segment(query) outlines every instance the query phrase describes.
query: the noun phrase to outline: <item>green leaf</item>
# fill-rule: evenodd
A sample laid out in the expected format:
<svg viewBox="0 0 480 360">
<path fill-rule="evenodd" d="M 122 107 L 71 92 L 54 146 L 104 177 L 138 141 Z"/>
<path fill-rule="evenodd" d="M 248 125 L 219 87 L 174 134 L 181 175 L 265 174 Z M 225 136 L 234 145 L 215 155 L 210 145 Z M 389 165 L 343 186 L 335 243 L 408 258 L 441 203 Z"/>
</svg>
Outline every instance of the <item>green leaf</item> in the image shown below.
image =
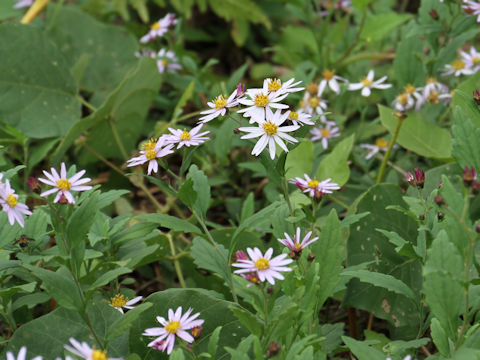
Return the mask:
<svg viewBox="0 0 480 360">
<path fill-rule="evenodd" d="M 125 195 L 130 193 L 130 190 L 111 190 L 104 192 L 100 193 L 100 194 L 98 198 L 98 209 L 100 210 L 110 205 L 115 201 Z"/>
<path fill-rule="evenodd" d="M 303 178 L 305 174 L 312 175 L 313 159 L 313 145 L 312 141 L 308 140 L 303 140 L 301 143 L 288 153 L 286 158 L 285 169 L 286 173 L 285 176 L 288 180 L 296 177 L 301 177 Z"/>
<path fill-rule="evenodd" d="M 477 72 L 476 74 L 469 76 L 467 80 L 460 84 L 454 93 L 451 103 L 453 109 L 460 107 L 464 112 L 466 117 L 470 118 L 476 127 L 480 127 L 480 109 L 473 100 L 473 91 L 479 88 L 478 84 L 480 80 L 480 73 Z"/>
<path fill-rule="evenodd" d="M 0 110 L 0 118 L 3 123 L 11 125 L 26 135 L 32 138 L 42 138 L 62 136 L 66 134 L 69 129 L 80 117 L 81 105 L 77 97 L 78 87 L 63 57 L 57 48 L 47 37 L 44 33 L 35 27 L 9 23 L 5 23 L 0 25 L 0 55 L 2 61 L 0 67 L 0 92 L 2 96 L 2 106 Z"/>
<path fill-rule="evenodd" d="M 418 114 L 410 114 L 403 122 L 397 140 L 398 144 L 407 149 L 412 151 L 421 156 L 436 158 L 449 158 L 451 155 L 451 137 L 449 132 L 427 121 Z M 393 110 L 382 105 L 378 105 L 381 122 L 392 135 L 397 125 L 397 120 L 393 114 Z"/>
<path fill-rule="evenodd" d="M 409 14 L 401 14 L 393 12 L 383 13 L 375 15 L 368 17 L 366 21 L 362 32 L 360 38 L 367 42 L 372 42 L 379 41 L 387 35 L 394 29 L 403 23 L 411 19 L 413 15 Z"/>
<path fill-rule="evenodd" d="M 192 179 L 190 178 L 185 181 L 180 187 L 177 194 L 178 198 L 189 208 L 193 208 L 194 205 L 197 199 L 197 193 L 194 189 L 193 186 L 194 184 Z"/>
<path fill-rule="evenodd" d="M 125 334 L 131 326 L 133 322 L 137 320 L 141 314 L 153 305 L 150 303 L 144 303 L 134 307 L 134 309 L 129 310 L 122 316 L 117 320 L 110 325 L 107 331 L 106 341 L 110 341 Z"/>
<path fill-rule="evenodd" d="M 135 217 L 138 219 L 158 224 L 160 226 L 165 227 L 171 229 L 175 231 L 182 231 L 188 233 L 202 234 L 202 231 L 196 226 L 186 221 L 173 216 L 168 215 L 164 214 L 146 214 Z"/>
<path fill-rule="evenodd" d="M 173 113 L 173 119 L 177 119 L 181 114 L 182 113 L 182 109 L 186 104 L 188 100 L 192 97 L 195 86 L 195 81 L 191 81 L 180 98 L 180 99 L 176 105 L 174 110 Z"/>
<path fill-rule="evenodd" d="M 208 353 L 211 355 L 213 359 L 216 359 L 216 355 L 218 347 L 219 338 L 222 328 L 223 327 L 219 326 L 211 333 L 210 338 L 208 345 Z"/>
<path fill-rule="evenodd" d="M 472 167 L 473 166 L 477 171 L 480 170 L 480 145 L 478 141 L 480 137 L 480 129 L 474 125 L 470 118 L 467 117 L 464 109 L 457 106 L 454 111 L 454 124 L 452 127 L 453 140 L 452 145 L 452 154 L 455 159 L 462 168 L 466 166 Z"/>
<path fill-rule="evenodd" d="M 248 329 L 248 331 L 256 336 L 260 337 L 262 333 L 262 326 L 259 322 L 256 316 L 247 310 L 233 305 L 230 309 L 238 320 Z"/>
<path fill-rule="evenodd" d="M 242 205 L 241 215 L 240 218 L 240 222 L 242 222 L 248 218 L 249 217 L 254 215 L 254 193 L 250 192 L 245 200 Z"/>
<path fill-rule="evenodd" d="M 449 344 L 448 337 L 445 331 L 440 323 L 437 318 L 432 318 L 430 326 L 432 339 L 437 348 L 442 355 L 446 357 L 450 357 L 450 349 Z"/>
<path fill-rule="evenodd" d="M 261 23 L 268 29 L 272 28 L 268 17 L 254 1 L 250 0 L 243 0 L 239 2 L 235 0 L 208 0 L 210 7 L 215 14 L 223 18 L 227 21 L 234 20 L 246 20 L 253 23 Z"/>
<path fill-rule="evenodd" d="M 228 265 L 228 252 L 223 245 L 217 244 L 218 248 L 216 250 L 214 246 L 204 239 L 200 237 L 195 237 L 192 243 L 190 253 L 193 258 L 196 265 L 200 268 L 212 271 L 225 280 L 229 278 L 231 270 Z"/>
<path fill-rule="evenodd" d="M 373 0 L 352 0 L 352 5 L 356 8 L 363 11 L 364 10 L 365 10 L 372 1 Z"/>
<path fill-rule="evenodd" d="M 241 80 L 244 76 L 248 68 L 248 62 L 247 62 L 241 66 L 231 74 L 226 85 L 227 91 L 233 91 L 237 85 L 241 82 Z M 224 94 L 226 95 L 230 95 L 231 93 L 229 94 Z"/>
<path fill-rule="evenodd" d="M 331 153 L 326 156 L 321 162 L 316 175 L 318 180 L 322 181 L 328 178 L 332 178 L 332 181 L 336 183 L 340 186 L 343 186 L 347 181 L 350 175 L 350 169 L 347 161 L 354 143 L 354 134 L 343 140 L 335 146 Z"/>
<path fill-rule="evenodd" d="M 193 164 L 190 168 L 187 177 L 188 178 L 193 180 L 193 187 L 197 194 L 197 198 L 195 202 L 194 209 L 200 217 L 204 219 L 206 218 L 206 214 L 210 204 L 210 187 L 207 177 L 202 170 L 198 169 L 197 165 Z"/>
<path fill-rule="evenodd" d="M 385 354 L 378 350 L 369 346 L 366 341 L 359 341 L 352 338 L 345 336 L 341 336 L 344 342 L 355 356 L 360 360 L 385 360 Z"/>
<path fill-rule="evenodd" d="M 418 54 L 422 54 L 423 46 L 421 39 L 417 36 L 411 36 L 403 39 L 396 47 L 396 52 L 393 64 L 396 77 L 398 80 L 400 85 L 404 86 L 410 84 L 419 86 L 422 85 L 426 76 L 425 71 L 425 67 L 416 55 Z"/>
<path fill-rule="evenodd" d="M 133 270 L 132 269 L 124 267 L 118 267 L 118 268 L 111 270 L 105 272 L 97 278 L 93 284 L 89 287 L 89 291 L 92 291 L 98 288 L 107 284 L 115 279 L 116 279 L 121 275 L 129 273 Z"/>
<path fill-rule="evenodd" d="M 217 328 L 221 327 L 218 344 L 218 348 L 215 359 L 227 359 L 225 348 L 227 346 L 235 348 L 244 337 L 248 336 L 248 332 L 234 316 L 229 309 L 230 306 L 236 306 L 235 304 L 209 295 L 200 289 L 170 289 L 150 295 L 146 300 L 154 305 L 141 314 L 138 320 L 133 323 L 130 329 L 129 338 L 130 351 L 138 354 L 145 360 L 168 359 L 168 355 L 153 349 L 146 346 L 153 339 L 142 335 L 146 328 L 156 327 L 160 326 L 156 319 L 157 316 L 167 317 L 169 308 L 174 311 L 181 305 L 184 314 L 189 308 L 193 309 L 192 314 L 199 313 L 198 319 L 204 320 L 202 333 L 199 339 L 195 340 L 195 345 L 192 349 L 197 356 L 203 352 L 207 352 L 210 338 L 214 333 L 218 332 Z"/>
</svg>

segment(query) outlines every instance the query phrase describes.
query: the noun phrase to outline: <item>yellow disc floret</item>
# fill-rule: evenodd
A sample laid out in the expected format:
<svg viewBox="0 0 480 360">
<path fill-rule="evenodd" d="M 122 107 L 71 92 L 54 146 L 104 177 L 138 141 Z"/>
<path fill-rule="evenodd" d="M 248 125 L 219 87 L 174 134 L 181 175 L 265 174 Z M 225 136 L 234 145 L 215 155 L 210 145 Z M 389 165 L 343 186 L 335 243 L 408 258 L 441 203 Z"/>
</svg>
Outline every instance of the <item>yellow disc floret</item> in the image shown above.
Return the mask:
<svg viewBox="0 0 480 360">
<path fill-rule="evenodd" d="M 306 88 L 307 92 L 313 95 L 316 94 L 317 94 L 318 90 L 318 85 L 316 83 L 313 83 L 309 84 Z"/>
<path fill-rule="evenodd" d="M 263 128 L 268 136 L 274 136 L 278 131 L 278 126 L 271 122 L 267 122 L 263 124 Z"/>
<path fill-rule="evenodd" d="M 312 189 L 314 189 L 318 187 L 319 183 L 316 179 L 315 179 L 308 181 L 307 186 Z"/>
<path fill-rule="evenodd" d="M 69 179 L 59 179 L 57 182 L 57 188 L 63 191 L 67 191 L 70 190 L 71 186 L 71 183 L 67 180 Z"/>
<path fill-rule="evenodd" d="M 155 147 L 157 140 L 155 139 L 150 139 L 141 145 L 141 149 L 145 151 L 153 150 Z"/>
<path fill-rule="evenodd" d="M 295 246 L 297 252 L 299 252 L 301 249 L 301 243 L 296 243 Z"/>
<path fill-rule="evenodd" d="M 298 120 L 299 115 L 298 114 L 297 112 L 292 112 L 294 111 L 290 112 L 289 117 L 290 120 Z"/>
<path fill-rule="evenodd" d="M 322 73 L 322 77 L 326 80 L 328 81 L 331 80 L 334 76 L 334 72 L 333 72 L 329 70 L 324 70 Z"/>
<path fill-rule="evenodd" d="M 433 91 L 432 90 L 426 100 L 431 103 L 436 104 L 438 104 L 439 100 L 438 98 L 439 96 L 439 92 Z"/>
<path fill-rule="evenodd" d="M 117 294 L 112 298 L 111 299 L 110 304 L 114 307 L 120 308 L 126 305 L 128 298 L 125 297 L 121 294 Z"/>
<path fill-rule="evenodd" d="M 437 83 L 437 81 L 435 77 L 428 77 L 426 80 L 426 84 L 433 84 Z"/>
<path fill-rule="evenodd" d="M 400 105 L 404 106 L 407 105 L 408 101 L 408 95 L 407 93 L 403 93 L 397 96 L 397 101 Z"/>
<path fill-rule="evenodd" d="M 108 360 L 106 351 L 104 349 L 103 351 L 99 350 L 94 350 L 92 354 L 91 355 L 92 360 Z"/>
<path fill-rule="evenodd" d="M 259 93 L 261 94 L 257 94 L 254 101 L 255 106 L 261 107 L 265 107 L 268 105 L 269 101 L 268 95 L 267 97 L 266 95 Z"/>
<path fill-rule="evenodd" d="M 452 67 L 455 70 L 460 70 L 464 69 L 466 65 L 465 64 L 463 61 L 457 59 L 453 62 Z"/>
<path fill-rule="evenodd" d="M 165 326 L 165 330 L 170 333 L 172 334 L 176 334 L 181 327 L 181 325 L 179 321 L 171 321 Z"/>
<path fill-rule="evenodd" d="M 223 96 L 221 95 L 220 95 L 214 100 L 215 108 L 216 110 L 221 109 L 226 107 L 227 102 Z"/>
<path fill-rule="evenodd" d="M 473 65 L 477 65 L 480 61 L 480 57 L 473 57 L 472 60 Z"/>
<path fill-rule="evenodd" d="M 159 22 L 156 22 L 152 24 L 151 27 L 152 30 L 156 30 L 160 29 L 160 25 Z"/>
<path fill-rule="evenodd" d="M 255 262 L 255 268 L 257 268 L 259 270 L 265 270 L 269 268 L 269 261 L 263 257 L 259 259 Z"/>
<path fill-rule="evenodd" d="M 405 86 L 404 91 L 407 94 L 413 94 L 415 92 L 416 88 L 416 87 L 410 84 L 409 84 Z"/>
<path fill-rule="evenodd" d="M 310 107 L 315 108 L 320 105 L 320 99 L 317 97 L 311 97 L 308 101 Z"/>
<path fill-rule="evenodd" d="M 388 142 L 384 139 L 382 138 L 378 138 L 380 139 L 377 139 L 375 143 L 377 147 L 382 148 L 386 148 L 388 146 Z"/>
<path fill-rule="evenodd" d="M 276 91 L 280 90 L 282 86 L 280 80 L 276 79 L 274 79 L 270 81 L 268 85 L 268 90 L 271 91 Z"/>
<path fill-rule="evenodd" d="M 191 135 L 187 130 L 186 132 L 185 128 L 180 136 L 180 140 L 185 141 L 187 141 L 191 139 Z"/>
<path fill-rule="evenodd" d="M 322 129 L 321 132 L 322 137 L 326 138 L 330 136 L 331 133 L 330 130 L 326 129 Z"/>
<path fill-rule="evenodd" d="M 9 196 L 8 194 L 6 201 L 9 206 L 9 207 L 13 208 L 16 207 L 16 206 L 18 202 L 17 198 L 12 194 L 10 194 Z"/>
<path fill-rule="evenodd" d="M 148 160 L 152 160 L 156 159 L 157 155 L 157 153 L 153 148 L 152 150 L 148 150 L 145 154 L 145 155 Z"/>
<path fill-rule="evenodd" d="M 370 80 L 365 77 L 365 79 L 364 77 L 361 81 L 361 83 L 366 87 L 372 86 L 370 85 L 374 82 Z"/>
</svg>

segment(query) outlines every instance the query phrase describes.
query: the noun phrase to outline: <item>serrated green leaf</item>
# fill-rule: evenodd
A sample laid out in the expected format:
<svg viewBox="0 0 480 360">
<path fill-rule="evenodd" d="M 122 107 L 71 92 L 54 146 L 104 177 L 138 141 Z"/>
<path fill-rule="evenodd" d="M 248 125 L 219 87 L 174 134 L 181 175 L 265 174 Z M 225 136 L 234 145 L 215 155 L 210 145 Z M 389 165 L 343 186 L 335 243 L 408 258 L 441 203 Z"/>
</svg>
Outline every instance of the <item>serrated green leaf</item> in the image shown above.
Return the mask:
<svg viewBox="0 0 480 360">
<path fill-rule="evenodd" d="M 194 189 L 193 187 L 194 183 L 192 179 L 190 178 L 185 181 L 180 187 L 177 194 L 178 198 L 189 208 L 193 208 L 194 205 L 197 199 L 197 193 Z"/>
<path fill-rule="evenodd" d="M 387 35 L 394 29 L 403 23 L 407 21 L 412 18 L 412 14 L 401 14 L 393 12 L 388 12 L 390 13 L 385 13 L 369 16 L 365 22 L 365 24 L 361 33 L 361 39 L 367 42 L 372 42 L 379 41 Z"/>
<path fill-rule="evenodd" d="M 356 357 L 360 360 L 385 360 L 385 354 L 377 349 L 371 347 L 364 341 L 359 341 L 349 337 L 341 336 L 344 342 Z"/>
<path fill-rule="evenodd" d="M 194 209 L 200 217 L 204 219 L 206 218 L 206 214 L 210 204 L 210 187 L 207 177 L 202 170 L 200 170 L 194 163 L 190 168 L 187 178 L 192 179 L 193 181 L 193 188 L 197 194 L 197 198 L 194 205 Z"/>
<path fill-rule="evenodd" d="M 228 265 L 228 252 L 223 245 L 217 243 L 217 249 L 215 247 L 204 239 L 200 237 L 195 237 L 192 243 L 190 253 L 193 258 L 196 265 L 201 268 L 211 271 L 215 273 L 225 280 L 229 278 L 231 270 Z"/>
<path fill-rule="evenodd" d="M 480 129 L 474 125 L 471 119 L 467 117 L 464 109 L 457 106 L 454 111 L 454 124 L 452 128 L 453 139 L 452 144 L 452 154 L 455 159 L 462 168 L 466 166 L 473 167 L 476 169 L 480 170 L 480 145 L 478 141 L 480 137 Z"/>
</svg>

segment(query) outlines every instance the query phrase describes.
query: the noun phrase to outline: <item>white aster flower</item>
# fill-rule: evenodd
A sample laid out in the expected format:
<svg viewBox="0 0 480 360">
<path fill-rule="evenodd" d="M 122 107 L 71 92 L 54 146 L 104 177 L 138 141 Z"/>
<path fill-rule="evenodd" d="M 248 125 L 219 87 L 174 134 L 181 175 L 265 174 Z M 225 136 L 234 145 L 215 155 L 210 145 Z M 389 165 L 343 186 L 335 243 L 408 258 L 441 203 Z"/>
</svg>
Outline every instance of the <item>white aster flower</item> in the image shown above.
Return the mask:
<svg viewBox="0 0 480 360">
<path fill-rule="evenodd" d="M 26 353 L 27 355 L 27 350 L 26 346 L 22 346 L 19 351 L 17 357 L 11 352 L 7 352 L 6 355 L 6 360 L 27 360 Z M 42 360 L 42 356 L 37 356 L 31 359 L 32 360 Z"/>
<path fill-rule="evenodd" d="M 211 109 L 203 111 L 200 114 L 206 115 L 199 118 L 200 122 L 205 123 L 210 121 L 219 116 L 224 116 L 229 108 L 239 105 L 237 96 L 238 92 L 237 90 L 234 90 L 230 96 L 226 99 L 220 94 L 216 99 L 211 102 L 206 103 Z"/>
<path fill-rule="evenodd" d="M 268 79 L 264 79 L 263 88 L 267 88 L 269 92 L 277 94 L 286 93 L 291 93 L 301 91 L 305 89 L 304 87 L 300 87 L 294 88 L 302 82 L 300 81 L 294 83 L 295 78 L 292 78 L 286 82 L 282 84 L 281 80 L 277 79 L 266 78 Z"/>
<path fill-rule="evenodd" d="M 300 110 L 296 112 L 294 111 L 290 111 L 288 115 L 288 120 L 292 121 L 293 125 L 301 125 L 299 126 L 308 125 L 314 125 L 315 123 L 311 120 L 312 116 L 311 115 L 306 113 L 302 110 Z"/>
<path fill-rule="evenodd" d="M 234 273 L 240 274 L 253 272 L 257 272 L 259 278 L 261 282 L 267 281 L 271 284 L 274 285 L 276 279 L 284 280 L 284 276 L 280 272 L 285 272 L 292 271 L 292 269 L 285 266 L 291 263 L 294 260 L 286 259 L 287 254 L 283 254 L 276 256 L 272 260 L 273 248 L 269 248 L 264 256 L 258 248 L 251 249 L 250 247 L 246 249 L 250 259 L 240 260 L 236 263 L 233 263 L 232 266 L 240 268 L 239 270 L 235 270 Z"/>
<path fill-rule="evenodd" d="M 201 133 L 197 133 L 202 129 L 203 124 L 199 124 L 189 132 L 185 129 L 182 130 L 178 129 L 169 128 L 169 130 L 172 135 L 166 135 L 166 142 L 169 144 L 178 144 L 177 149 L 181 148 L 184 145 L 188 147 L 192 146 L 196 146 L 204 142 L 209 138 L 203 135 L 209 134 L 209 130 Z"/>
<path fill-rule="evenodd" d="M 309 92 L 306 92 L 302 101 L 302 107 L 306 113 L 311 114 L 315 113 L 319 115 L 323 114 L 327 107 L 327 101 L 322 98 L 323 91 L 325 90 L 327 83 L 323 81 L 317 88 L 316 95 Z M 315 90 L 315 86 L 311 86 L 311 90 Z"/>
<path fill-rule="evenodd" d="M 471 69 L 475 72 L 477 72 L 480 68 L 480 52 L 477 52 L 475 48 L 471 45 L 469 52 L 460 51 L 460 55 L 462 59 L 462 60 L 466 65 L 466 67 Z"/>
<path fill-rule="evenodd" d="M 422 96 L 419 92 L 420 89 L 418 89 L 414 86 L 410 84 L 404 87 L 404 91 L 396 97 L 392 104 L 396 110 L 401 111 L 405 111 L 413 107 L 415 103 L 415 101 L 419 102 L 423 102 Z"/>
<path fill-rule="evenodd" d="M 192 308 L 189 308 L 187 312 L 182 315 L 182 307 L 178 307 L 175 312 L 171 309 L 168 310 L 168 321 L 164 318 L 160 316 L 156 317 L 157 321 L 164 327 L 147 328 L 142 335 L 147 336 L 158 337 L 147 345 L 157 350 L 165 351 L 166 350 L 169 355 L 173 350 L 176 336 L 191 344 L 194 340 L 194 337 L 186 331 L 195 327 L 201 326 L 205 321 L 197 318 L 200 314 L 200 312 L 190 316 L 193 310 Z"/>
<path fill-rule="evenodd" d="M 115 358 L 107 357 L 107 353 L 106 350 L 99 350 L 91 347 L 85 342 L 80 343 L 75 338 L 70 338 L 69 340 L 72 346 L 68 345 L 64 345 L 65 349 L 75 355 L 85 360 L 123 360 L 123 358 Z"/>
<path fill-rule="evenodd" d="M 44 197 L 57 192 L 54 203 L 58 202 L 62 196 L 71 204 L 75 204 L 75 200 L 70 191 L 83 191 L 90 190 L 93 186 L 84 185 L 92 180 L 89 178 L 80 179 L 87 171 L 82 170 L 71 177 L 67 179 L 67 173 L 65 163 L 61 163 L 60 176 L 54 168 L 51 168 L 51 174 L 44 170 L 43 173 L 48 179 L 39 178 L 38 180 L 48 185 L 54 186 L 54 188 L 41 193 L 40 196 Z"/>
<path fill-rule="evenodd" d="M 168 13 L 166 16 L 151 25 L 149 32 L 140 39 L 140 43 L 147 43 L 147 42 L 155 39 L 155 38 L 163 36 L 167 32 L 169 27 L 173 26 L 177 23 L 177 19 L 176 19 L 174 14 Z"/>
<path fill-rule="evenodd" d="M 332 193 L 332 190 L 337 190 L 341 188 L 329 178 L 320 182 L 315 178 L 311 179 L 308 174 L 304 174 L 304 178 L 297 177 L 288 181 L 296 186 L 305 193 L 306 193 L 311 197 L 318 199 L 322 198 L 323 194 Z"/>
<path fill-rule="evenodd" d="M 285 231 L 285 239 L 276 239 L 281 243 L 296 253 L 300 253 L 305 247 L 318 240 L 318 237 L 311 239 L 312 231 L 309 231 L 305 236 L 302 241 L 300 241 L 301 237 L 301 231 L 300 227 L 297 227 L 296 232 L 297 233 L 293 236 L 293 240 Z"/>
<path fill-rule="evenodd" d="M 238 100 L 239 103 L 248 107 L 238 111 L 238 113 L 244 113 L 243 117 L 250 117 L 250 123 L 256 123 L 264 122 L 266 118 L 266 109 L 271 110 L 271 108 L 280 109 L 287 109 L 289 105 L 278 103 L 281 101 L 289 94 L 287 93 L 270 92 L 268 89 L 268 83 L 264 82 L 264 85 L 262 89 L 248 89 L 246 93 L 250 99 L 244 98 Z"/>
<path fill-rule="evenodd" d="M 458 77 L 461 75 L 470 75 L 474 73 L 475 71 L 471 68 L 467 67 L 467 65 L 464 61 L 460 59 L 456 59 L 452 64 L 446 64 L 445 67 L 445 71 L 443 72 L 443 76 L 454 74 L 454 76 Z"/>
<path fill-rule="evenodd" d="M 298 140 L 285 133 L 297 130 L 299 127 L 298 125 L 286 126 L 281 127 L 280 125 L 288 118 L 289 111 L 282 115 L 281 110 L 277 110 L 274 114 L 270 109 L 267 108 L 266 115 L 267 116 L 266 121 L 259 122 L 258 127 L 242 127 L 238 130 L 250 133 L 242 136 L 241 139 L 246 139 L 260 137 L 257 143 L 252 150 L 252 155 L 258 156 L 266 147 L 268 144 L 270 154 L 272 161 L 275 157 L 276 149 L 276 143 L 287 153 L 288 149 L 283 141 L 284 140 L 291 143 L 294 142 L 298 142 Z"/>
<path fill-rule="evenodd" d="M 135 307 L 131 305 L 133 305 L 139 302 L 142 298 L 142 296 L 139 296 L 129 300 L 124 296 L 121 294 L 116 294 L 112 299 L 111 297 L 109 304 L 120 312 L 124 314 L 123 308 L 128 309 L 132 309 Z"/>
<path fill-rule="evenodd" d="M 31 215 L 32 213 L 25 204 L 18 202 L 18 196 L 11 187 L 8 179 L 3 183 L 0 182 L 0 205 L 2 206 L 2 210 L 6 212 L 7 214 L 10 225 L 14 225 L 15 219 L 21 227 L 24 227 L 24 223 L 23 214 L 27 215 Z"/>
<path fill-rule="evenodd" d="M 338 81 L 347 82 L 347 80 L 337 75 L 335 75 L 333 71 L 329 70 L 324 70 L 322 73 L 323 80 L 321 80 L 320 85 L 324 87 L 327 85 L 333 91 L 338 94 L 340 94 L 340 87 Z"/>
<path fill-rule="evenodd" d="M 337 137 L 341 135 L 338 127 L 330 125 L 327 124 L 325 127 L 315 127 L 310 130 L 310 132 L 313 136 L 311 140 L 313 141 L 317 141 L 321 140 L 323 148 L 326 149 L 328 148 L 328 140 L 332 138 Z"/>
<path fill-rule="evenodd" d="M 167 136 L 161 136 L 156 142 L 152 141 L 147 142 L 143 147 L 143 150 L 139 152 L 141 155 L 128 160 L 127 165 L 128 167 L 141 165 L 149 161 L 148 168 L 148 175 L 150 175 L 152 171 L 156 173 L 158 170 L 158 165 L 157 158 L 160 158 L 172 153 L 173 144 L 166 144 L 167 140 Z"/>
<path fill-rule="evenodd" d="M 462 7 L 465 11 L 468 14 L 477 16 L 477 22 L 480 22 L 480 2 L 479 2 L 464 0 L 464 5 L 462 5 Z"/>
<path fill-rule="evenodd" d="M 377 138 L 375 144 L 361 144 L 360 146 L 365 149 L 367 150 L 367 155 L 366 153 L 365 159 L 369 160 L 371 158 L 379 152 L 382 151 L 382 152 L 386 152 L 388 148 L 388 141 L 382 138 Z"/>
<path fill-rule="evenodd" d="M 179 64 L 175 54 L 173 51 L 162 48 L 158 53 L 156 57 L 157 59 L 157 66 L 160 73 L 164 73 L 166 71 L 170 72 L 174 72 L 182 69 L 182 66 Z"/>
<path fill-rule="evenodd" d="M 365 78 L 360 81 L 362 82 L 349 84 L 348 90 L 352 90 L 353 91 L 361 89 L 361 96 L 368 97 L 371 93 L 371 89 L 387 89 L 391 87 L 391 84 L 383 84 L 387 78 L 387 76 L 384 76 L 378 80 L 374 81 L 374 70 L 370 70 Z"/>
</svg>

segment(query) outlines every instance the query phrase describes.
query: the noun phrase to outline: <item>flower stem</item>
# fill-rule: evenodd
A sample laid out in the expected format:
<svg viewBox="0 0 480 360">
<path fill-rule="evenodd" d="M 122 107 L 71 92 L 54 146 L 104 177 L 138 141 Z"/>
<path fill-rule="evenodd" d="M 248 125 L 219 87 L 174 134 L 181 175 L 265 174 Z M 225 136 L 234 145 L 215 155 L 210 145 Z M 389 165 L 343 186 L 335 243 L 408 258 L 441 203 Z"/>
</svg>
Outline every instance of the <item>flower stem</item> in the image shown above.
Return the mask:
<svg viewBox="0 0 480 360">
<path fill-rule="evenodd" d="M 123 142 L 122 142 L 115 125 L 114 121 L 112 117 L 110 117 L 108 121 L 114 137 L 116 143 L 125 161 L 126 160 L 128 159 L 128 155 L 124 146 Z"/>
<path fill-rule="evenodd" d="M 397 120 L 397 124 L 390 142 L 386 153 L 382 161 L 379 172 L 376 182 L 376 184 L 380 184 L 382 181 L 385 171 L 387 163 L 391 153 L 392 149 L 395 144 L 401 127 L 403 122 L 403 117 L 400 115 L 396 115 Z"/>
<path fill-rule="evenodd" d="M 183 275 L 178 258 L 176 254 L 175 246 L 173 242 L 173 240 L 170 234 L 166 234 L 170 246 L 172 257 L 172 259 L 175 269 L 180 285 L 182 288 L 186 288 L 186 286 Z"/>
<path fill-rule="evenodd" d="M 282 177 L 282 185 L 285 199 L 289 208 L 290 216 L 294 216 L 293 208 L 290 199 L 288 189 L 288 184 L 286 178 L 284 177 L 286 176 Z"/>
</svg>

